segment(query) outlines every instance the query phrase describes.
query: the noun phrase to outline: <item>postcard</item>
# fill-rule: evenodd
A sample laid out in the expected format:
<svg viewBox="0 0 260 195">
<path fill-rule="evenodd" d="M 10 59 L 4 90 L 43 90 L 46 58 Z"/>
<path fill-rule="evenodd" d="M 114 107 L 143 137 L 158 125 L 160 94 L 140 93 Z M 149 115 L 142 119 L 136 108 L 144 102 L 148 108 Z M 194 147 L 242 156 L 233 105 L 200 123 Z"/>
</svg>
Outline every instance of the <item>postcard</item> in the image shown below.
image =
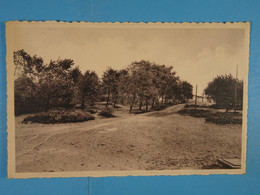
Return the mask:
<svg viewBox="0 0 260 195">
<path fill-rule="evenodd" d="M 43 22 L 11 21 L 6 23 L 7 64 L 8 158 L 8 178 L 78 177 L 180 175 L 239 174 L 246 174 L 246 150 L 247 128 L 249 50 L 249 38 L 250 26 L 249 22 L 221 23 L 113 23 L 63 22 L 49 21 Z"/>
</svg>

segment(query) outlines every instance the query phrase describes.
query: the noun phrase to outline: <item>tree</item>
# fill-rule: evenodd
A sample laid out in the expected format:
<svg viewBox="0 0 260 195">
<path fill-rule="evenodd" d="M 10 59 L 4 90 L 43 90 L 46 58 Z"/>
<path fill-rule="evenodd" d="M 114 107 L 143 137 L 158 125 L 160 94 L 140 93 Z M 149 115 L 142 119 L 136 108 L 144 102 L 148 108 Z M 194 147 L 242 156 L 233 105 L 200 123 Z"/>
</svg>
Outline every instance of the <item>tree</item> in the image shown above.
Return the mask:
<svg viewBox="0 0 260 195">
<path fill-rule="evenodd" d="M 120 76 L 119 79 L 118 86 L 119 92 L 118 90 L 119 94 L 119 99 L 122 105 L 125 105 L 127 103 L 128 97 L 129 93 L 128 95 L 129 90 L 128 89 L 128 85 L 131 79 L 130 80 L 130 76 L 128 70 L 124 69 L 123 69 L 119 71 Z"/>
<path fill-rule="evenodd" d="M 78 66 L 74 68 L 71 72 L 71 76 L 73 80 L 74 84 L 77 84 L 81 76 L 83 76 Z"/>
<path fill-rule="evenodd" d="M 143 102 L 146 102 L 147 106 L 148 104 L 148 100 L 149 96 L 151 93 L 150 89 L 152 84 L 152 80 L 151 63 L 148 61 L 140 60 L 142 61 L 136 61 L 132 63 L 129 65 L 127 70 L 129 74 L 128 79 L 126 84 L 128 92 L 128 94 L 130 105 L 129 111 L 132 112 L 133 107 L 136 101 L 140 102 L 139 103 L 139 111 L 140 109 L 141 111 Z"/>
<path fill-rule="evenodd" d="M 99 88 L 100 84 L 99 83 L 99 79 L 96 73 L 92 71 L 87 70 L 84 75 L 79 78 L 79 82 L 78 83 L 79 87 L 79 91 L 81 99 L 81 108 L 84 109 L 85 107 L 85 103 L 87 100 L 90 104 L 94 105 L 94 104 L 98 97 L 99 93 Z"/>
<path fill-rule="evenodd" d="M 56 107 L 69 107 L 80 101 L 82 109 L 84 109 L 86 102 L 91 105 L 100 100 L 99 97 L 104 97 L 106 101 L 106 108 L 110 102 L 115 107 L 116 103 L 121 102 L 121 104 L 128 104 L 130 113 L 134 106 L 138 105 L 141 111 L 145 105 L 145 110 L 157 108 L 172 102 L 182 102 L 192 97 L 192 87 L 187 81 L 182 81 L 176 76 L 176 72 L 173 71 L 173 67 L 158 64 L 146 60 L 134 61 L 125 69 L 117 70 L 110 68 L 105 71 L 102 77 L 101 83 L 96 73 L 88 70 L 83 75 L 78 67 L 74 67 L 74 63 L 72 59 L 59 59 L 45 64 L 42 58 L 35 55 L 31 56 L 23 50 L 14 52 L 16 98 L 16 102 L 20 105 L 24 105 L 24 102 L 31 102 L 33 98 L 37 104 L 36 107 L 40 107 L 47 111 L 51 108 Z"/>
<path fill-rule="evenodd" d="M 182 99 L 183 101 L 187 101 L 188 99 L 192 99 L 193 97 L 193 92 L 192 94 L 193 90 L 193 86 L 189 83 L 187 81 L 183 81 L 180 83 L 181 91 Z"/>
<path fill-rule="evenodd" d="M 66 59 L 62 60 L 58 59 L 57 61 L 50 61 L 50 63 L 44 67 L 44 69 L 39 73 L 38 74 L 38 81 L 36 82 L 38 93 L 38 97 L 41 101 L 41 105 L 45 108 L 45 111 L 49 110 L 52 107 L 56 107 L 60 106 L 67 107 L 71 105 L 71 100 L 73 96 L 73 90 L 74 84 L 73 79 L 71 75 L 72 67 L 74 64 L 73 60 L 69 59 Z"/>
<path fill-rule="evenodd" d="M 170 101 L 174 101 L 177 97 L 179 92 L 181 97 L 186 99 L 190 98 L 190 93 L 192 96 L 192 86 L 187 82 L 183 82 L 183 87 L 177 85 L 182 84 L 179 79 L 171 66 L 159 65 L 145 60 L 137 61 L 130 64 L 127 69 L 128 74 L 126 78 L 127 82 L 124 82 L 124 86 L 127 88 L 130 107 L 130 113 L 133 107 L 136 103 L 139 103 L 139 110 L 142 110 L 142 107 L 144 104 L 147 111 L 150 105 L 152 109 L 157 107 L 158 108 L 164 104 L 166 104 Z"/>
<path fill-rule="evenodd" d="M 138 98 L 139 104 L 139 110 L 143 109 L 142 108 L 143 103 L 145 103 L 147 109 L 148 107 L 148 103 L 152 94 L 152 89 L 153 75 L 151 69 L 151 63 L 148 61 L 140 60 L 142 61 L 132 63 L 132 78 L 131 78 L 134 83 L 134 87 Z"/>
<path fill-rule="evenodd" d="M 67 107 L 70 106 L 73 93 L 74 82 L 71 74 L 72 68 L 74 64 L 73 60 L 68 59 L 52 61 L 48 64 L 44 64 L 44 62 L 42 58 L 35 55 L 31 56 L 23 50 L 19 50 L 14 52 L 14 57 L 15 71 L 14 75 L 15 79 L 15 85 L 16 100 L 15 100 L 18 105 L 25 105 L 21 101 L 25 99 L 20 97 L 23 97 L 29 95 L 35 100 L 31 102 L 37 102 L 37 105 L 31 104 L 31 107 L 43 107 L 46 111 L 50 108 L 55 106 L 63 106 Z"/>
<path fill-rule="evenodd" d="M 228 75 L 222 75 L 218 76 L 212 80 L 204 91 L 207 96 L 208 99 L 211 99 L 217 103 L 215 104 L 219 107 L 224 107 L 226 108 L 226 112 L 231 109 L 235 107 L 235 88 L 237 88 L 237 100 L 236 104 L 241 105 L 242 105 L 243 99 L 243 81 L 239 80 L 235 78 L 230 74 Z"/>
<path fill-rule="evenodd" d="M 104 93 L 106 94 L 106 108 L 111 100 L 112 100 L 114 107 L 119 97 L 119 86 L 120 72 L 111 68 L 109 68 L 109 69 L 105 71 L 102 77 L 102 81 Z"/>
<path fill-rule="evenodd" d="M 32 80 L 32 79 L 25 76 L 21 77 L 20 77 L 14 81 L 14 86 L 15 104 L 15 114 L 17 115 L 25 113 L 30 113 L 30 111 L 35 111 L 32 109 L 37 103 L 37 101 L 36 86 Z"/>
<path fill-rule="evenodd" d="M 33 79 L 37 78 L 38 75 L 45 67 L 44 63 L 42 58 L 35 55 L 32 57 L 26 52 L 23 50 L 17 50 L 19 51 L 15 51 L 13 56 L 14 58 L 15 71 L 14 72 L 15 79 L 19 78 L 24 76 L 29 77 Z"/>
</svg>

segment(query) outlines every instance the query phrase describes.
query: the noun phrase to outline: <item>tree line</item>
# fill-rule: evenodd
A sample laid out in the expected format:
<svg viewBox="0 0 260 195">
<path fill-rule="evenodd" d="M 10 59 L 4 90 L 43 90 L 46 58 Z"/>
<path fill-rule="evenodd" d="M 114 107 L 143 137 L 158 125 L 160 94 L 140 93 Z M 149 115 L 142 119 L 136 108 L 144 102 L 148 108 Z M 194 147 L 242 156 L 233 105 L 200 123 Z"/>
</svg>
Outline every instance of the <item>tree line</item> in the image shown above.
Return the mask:
<svg viewBox="0 0 260 195">
<path fill-rule="evenodd" d="M 166 66 L 143 60 L 133 62 L 125 68 L 120 70 L 116 70 L 112 68 L 108 68 L 103 74 L 100 79 L 94 71 L 88 70 L 82 73 L 78 66 L 77 67 L 72 59 L 59 59 L 45 63 L 42 57 L 36 56 L 32 56 L 23 50 L 14 51 L 14 60 L 15 70 L 14 74 L 15 82 L 15 110 L 16 114 L 20 114 L 41 111 L 47 111 L 52 108 L 61 107 L 70 108 L 78 104 L 83 110 L 88 105 L 93 105 L 97 102 L 104 102 L 107 107 L 112 104 L 115 108 L 116 104 L 128 105 L 131 113 L 135 107 L 140 110 L 144 110 L 157 109 L 168 104 L 174 104 L 187 101 L 193 97 L 192 91 L 193 89 L 192 85 L 186 81 L 182 81 L 176 74 L 172 67 Z"/>
</svg>

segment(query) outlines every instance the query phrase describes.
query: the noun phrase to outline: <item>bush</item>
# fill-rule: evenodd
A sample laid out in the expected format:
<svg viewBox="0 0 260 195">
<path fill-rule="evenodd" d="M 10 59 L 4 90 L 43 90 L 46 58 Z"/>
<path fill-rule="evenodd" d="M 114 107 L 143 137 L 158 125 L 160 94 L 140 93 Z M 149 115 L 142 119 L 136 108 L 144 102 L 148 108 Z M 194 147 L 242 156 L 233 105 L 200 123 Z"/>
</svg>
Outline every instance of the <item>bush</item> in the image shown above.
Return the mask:
<svg viewBox="0 0 260 195">
<path fill-rule="evenodd" d="M 113 109 L 109 107 L 107 108 L 106 108 L 100 111 L 98 115 L 105 117 L 111 118 L 112 117 L 116 117 L 111 113 L 113 113 Z"/>
<path fill-rule="evenodd" d="M 35 115 L 26 117 L 22 122 L 23 123 L 29 123 L 27 122 L 36 123 L 50 124 L 61 123 L 82 122 L 84 121 L 93 120 L 95 119 L 92 115 L 88 113 L 81 110 L 70 110 L 61 109 L 57 110 L 51 110 L 45 113 L 44 112 L 36 114 Z"/>
<path fill-rule="evenodd" d="M 85 110 L 91 114 L 94 114 L 98 112 L 92 109 L 87 109 L 89 110 Z"/>
</svg>

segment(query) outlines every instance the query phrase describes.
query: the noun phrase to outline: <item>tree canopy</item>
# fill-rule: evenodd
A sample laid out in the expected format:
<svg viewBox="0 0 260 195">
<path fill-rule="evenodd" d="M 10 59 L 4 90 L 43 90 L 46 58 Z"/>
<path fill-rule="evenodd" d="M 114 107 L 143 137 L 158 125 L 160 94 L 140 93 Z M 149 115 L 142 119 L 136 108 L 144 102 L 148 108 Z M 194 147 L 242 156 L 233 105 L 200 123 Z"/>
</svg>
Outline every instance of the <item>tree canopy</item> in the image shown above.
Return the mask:
<svg viewBox="0 0 260 195">
<path fill-rule="evenodd" d="M 27 53 L 23 50 L 18 51 L 14 52 L 15 75 L 15 97 L 17 105 L 23 105 L 24 108 L 27 105 L 26 102 L 34 100 L 33 102 L 37 105 L 31 104 L 30 108 L 31 107 L 42 107 L 45 111 L 52 107 L 65 106 L 70 106 L 73 94 L 73 90 L 74 82 L 72 77 L 70 73 L 74 64 L 73 60 L 69 59 L 51 61 L 47 64 L 44 64 L 43 58 L 36 56 L 36 55 L 32 57 Z M 17 112 L 24 109 L 19 109 L 19 106 L 17 106 Z M 26 85 L 26 89 L 22 91 L 19 89 L 25 88 Z M 20 102 L 18 103 L 18 99 Z"/>
<path fill-rule="evenodd" d="M 80 76 L 78 84 L 80 96 L 81 102 L 81 106 L 83 110 L 85 107 L 85 103 L 86 101 L 90 103 L 91 105 L 95 104 L 93 103 L 98 100 L 99 92 L 99 85 L 100 87 L 99 79 L 96 73 L 92 71 L 87 70 L 84 75 Z"/>
<path fill-rule="evenodd" d="M 230 74 L 228 75 L 221 75 L 216 77 L 210 82 L 205 90 L 205 95 L 207 95 L 207 98 L 213 100 L 216 104 L 217 106 L 221 107 L 225 107 L 227 111 L 235 108 L 235 103 L 237 107 L 238 106 L 242 106 L 243 98 L 243 81 L 239 80 L 235 78 Z"/>
<path fill-rule="evenodd" d="M 31 56 L 23 50 L 14 51 L 15 77 L 15 96 L 16 108 L 20 113 L 32 101 L 31 107 L 40 108 L 47 110 L 54 107 L 70 107 L 80 103 L 83 110 L 86 104 L 93 105 L 97 102 L 105 101 L 106 106 L 119 104 L 128 105 L 130 113 L 135 105 L 142 111 L 145 105 L 145 110 L 159 108 L 164 105 L 171 103 L 185 102 L 192 97 L 192 85 L 186 81 L 182 81 L 176 74 L 172 67 L 158 64 L 144 60 L 133 62 L 124 69 L 118 70 L 111 68 L 106 69 L 100 79 L 94 71 L 86 70 L 83 75 L 77 65 L 76 68 L 73 59 L 59 59 L 45 63 L 42 58 L 35 55 Z"/>
</svg>

